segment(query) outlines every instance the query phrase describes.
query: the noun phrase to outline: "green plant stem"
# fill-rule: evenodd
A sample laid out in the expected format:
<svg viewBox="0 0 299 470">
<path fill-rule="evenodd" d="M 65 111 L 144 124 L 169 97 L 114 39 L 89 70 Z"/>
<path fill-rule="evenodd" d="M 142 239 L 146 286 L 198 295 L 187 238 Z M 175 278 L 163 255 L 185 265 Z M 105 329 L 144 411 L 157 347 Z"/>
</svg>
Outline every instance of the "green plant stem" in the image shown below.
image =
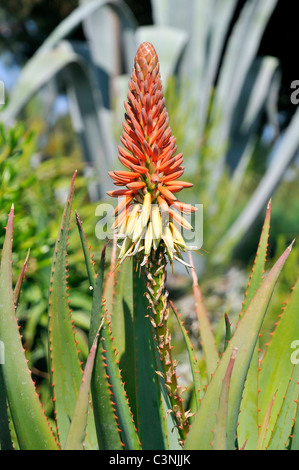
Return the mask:
<svg viewBox="0 0 299 470">
<path fill-rule="evenodd" d="M 163 371 L 162 375 L 164 379 L 166 389 L 169 395 L 172 408 L 172 412 L 176 420 L 182 441 L 184 441 L 189 430 L 188 416 L 188 412 L 185 412 L 184 405 L 177 379 L 176 370 L 177 363 L 172 357 L 171 335 L 168 328 L 167 323 L 169 313 L 168 292 L 165 286 L 166 280 L 166 259 L 163 248 L 154 253 L 153 251 L 144 270 L 147 278 L 147 289 L 146 296 L 148 300 L 151 312 L 150 319 L 155 330 L 157 346 Z"/>
</svg>

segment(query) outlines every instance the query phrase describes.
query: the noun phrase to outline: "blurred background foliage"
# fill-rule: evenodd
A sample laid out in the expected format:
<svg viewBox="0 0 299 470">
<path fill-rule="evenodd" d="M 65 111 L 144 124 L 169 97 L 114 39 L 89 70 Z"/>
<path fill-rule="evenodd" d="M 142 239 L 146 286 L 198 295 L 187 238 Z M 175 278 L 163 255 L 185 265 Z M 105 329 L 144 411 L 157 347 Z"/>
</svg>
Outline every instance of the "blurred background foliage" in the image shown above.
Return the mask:
<svg viewBox="0 0 299 470">
<path fill-rule="evenodd" d="M 106 171 L 118 167 L 116 150 L 122 128 L 123 106 L 134 55 L 140 42 L 146 40 L 153 41 L 159 56 L 170 123 L 180 151 L 184 152 L 187 179 L 194 183 L 194 189 L 184 192 L 185 201 L 204 204 L 204 256 L 198 256 L 197 267 L 208 306 L 218 319 L 225 311 L 233 315 L 247 285 L 231 285 L 229 279 L 234 268 L 233 283 L 240 279 L 252 263 L 268 200 L 272 196 L 271 243 L 269 247 L 269 263 L 299 232 L 299 187 L 298 183 L 299 113 L 290 100 L 290 83 L 298 77 L 295 61 L 289 60 L 289 52 L 293 50 L 298 38 L 295 5 L 292 11 L 283 0 L 215 0 L 207 2 L 200 0 L 170 0 L 80 1 L 12 0 L 0 3 L 0 79 L 5 83 L 6 103 L 0 111 L 0 245 L 3 240 L 3 230 L 11 204 L 15 203 L 14 273 L 17 278 L 29 248 L 30 255 L 24 292 L 18 313 L 29 360 L 37 378 L 47 378 L 45 361 L 47 310 L 50 268 L 56 236 L 69 183 L 74 170 L 78 169 L 74 206 L 83 221 L 84 230 L 97 260 L 103 243 L 95 237 L 95 209 L 112 185 Z M 89 320 L 85 312 L 90 310 L 89 288 L 84 269 L 78 234 L 73 220 L 69 250 L 71 300 L 74 318 L 79 334 L 82 359 L 86 357 Z M 276 316 L 286 289 L 298 276 L 299 250 L 294 247 L 295 254 L 284 270 L 285 279 L 271 305 Z M 187 298 L 192 282 L 178 269 L 176 278 L 170 278 L 169 287 L 173 296 Z M 235 302 L 231 296 L 232 292 L 239 299 Z M 192 305 L 185 315 L 192 314 Z"/>
</svg>

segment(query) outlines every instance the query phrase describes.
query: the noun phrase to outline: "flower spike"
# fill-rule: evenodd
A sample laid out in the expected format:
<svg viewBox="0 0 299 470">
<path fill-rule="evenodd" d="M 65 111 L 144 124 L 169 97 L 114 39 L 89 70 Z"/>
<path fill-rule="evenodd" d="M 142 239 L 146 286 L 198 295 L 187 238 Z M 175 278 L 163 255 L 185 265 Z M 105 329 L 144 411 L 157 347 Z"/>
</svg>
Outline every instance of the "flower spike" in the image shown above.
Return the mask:
<svg viewBox="0 0 299 470">
<path fill-rule="evenodd" d="M 180 227 L 191 231 L 191 226 L 179 213 L 190 214 L 197 209 L 193 206 L 179 202 L 176 194 L 185 188 L 192 187 L 191 183 L 178 180 L 184 172 L 182 153 L 175 154 L 177 150 L 176 141 L 169 126 L 169 119 L 165 104 L 157 54 L 152 44 L 148 42 L 143 42 L 138 49 L 129 84 L 129 90 L 127 96 L 128 101 L 124 103 L 125 111 L 125 118 L 121 140 L 123 147 L 119 147 L 119 160 L 126 167 L 126 171 L 114 171 L 108 172 L 117 187 L 121 186 L 125 188 L 110 191 L 106 194 L 113 197 L 126 196 L 118 205 L 114 212 L 118 217 L 112 227 L 122 227 L 118 237 L 123 240 L 120 256 L 120 263 L 124 256 L 132 256 L 137 253 L 143 257 L 143 264 L 145 264 L 152 250 L 163 249 L 168 255 L 171 260 L 180 258 L 180 251 L 187 251 L 183 237 L 178 235 Z M 124 229 L 124 221 L 128 223 Z M 137 246 L 138 250 L 132 249 Z"/>
</svg>

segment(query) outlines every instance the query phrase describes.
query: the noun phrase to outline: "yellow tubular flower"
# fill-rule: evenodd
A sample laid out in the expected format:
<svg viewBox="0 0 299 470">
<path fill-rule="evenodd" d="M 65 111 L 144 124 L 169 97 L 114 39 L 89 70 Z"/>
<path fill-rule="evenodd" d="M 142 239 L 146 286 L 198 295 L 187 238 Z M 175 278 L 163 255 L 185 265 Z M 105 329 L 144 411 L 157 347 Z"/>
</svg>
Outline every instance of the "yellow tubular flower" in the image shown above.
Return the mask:
<svg viewBox="0 0 299 470">
<path fill-rule="evenodd" d="M 119 238 L 123 238 L 124 235 L 125 237 L 127 226 L 128 217 L 127 216 L 121 225 L 118 231 L 118 234 Z"/>
<path fill-rule="evenodd" d="M 138 204 L 136 204 L 133 208 L 133 209 L 128 219 L 126 235 L 130 237 L 133 233 L 137 219 L 139 215 L 139 210 L 141 206 Z"/>
<path fill-rule="evenodd" d="M 150 216 L 151 208 L 151 195 L 148 191 L 144 197 L 143 205 L 141 215 L 141 222 L 143 227 L 147 226 L 148 221 Z"/>
<path fill-rule="evenodd" d="M 172 253 L 174 252 L 174 245 L 172 233 L 168 225 L 167 224 L 164 228 L 164 229 L 162 237 L 164 241 L 169 252 Z"/>
<path fill-rule="evenodd" d="M 169 214 L 173 219 L 175 221 L 182 227 L 188 230 L 192 230 L 193 228 L 189 222 L 183 217 L 178 213 L 174 211 L 171 209 L 169 209 Z"/>
<path fill-rule="evenodd" d="M 174 243 L 180 245 L 180 246 L 182 249 L 186 249 L 186 246 L 185 241 L 183 237 L 178 229 L 173 222 L 170 222 L 169 225 L 172 232 L 173 236 Z"/>
<path fill-rule="evenodd" d="M 145 238 L 145 247 L 144 249 L 145 255 L 149 255 L 151 250 L 153 238 L 153 229 L 152 224 L 153 223 L 149 222 Z"/>
<path fill-rule="evenodd" d="M 127 236 L 123 242 L 120 253 L 120 258 L 123 258 L 132 245 L 132 240 L 128 237 Z"/>
<path fill-rule="evenodd" d="M 144 229 L 144 226 L 142 220 L 142 215 L 143 214 L 139 215 L 136 223 L 135 226 L 133 233 L 132 240 L 135 244 L 141 236 Z"/>
<path fill-rule="evenodd" d="M 157 241 L 159 241 L 161 239 L 162 233 L 162 222 L 159 207 L 157 206 L 153 206 L 152 208 L 152 212 L 151 216 L 153 228 L 153 238 Z"/>
</svg>

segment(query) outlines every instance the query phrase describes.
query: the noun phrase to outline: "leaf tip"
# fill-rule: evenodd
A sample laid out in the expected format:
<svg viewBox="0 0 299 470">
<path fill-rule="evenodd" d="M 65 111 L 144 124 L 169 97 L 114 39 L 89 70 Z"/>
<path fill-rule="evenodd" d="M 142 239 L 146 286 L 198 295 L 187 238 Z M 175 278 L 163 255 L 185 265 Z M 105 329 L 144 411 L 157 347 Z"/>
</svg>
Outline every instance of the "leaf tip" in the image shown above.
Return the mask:
<svg viewBox="0 0 299 470">
<path fill-rule="evenodd" d="M 290 253 L 295 242 L 295 238 L 294 238 L 290 245 L 287 247 L 286 251 L 289 256 L 289 252 Z"/>
<path fill-rule="evenodd" d="M 78 170 L 77 172 L 77 168 L 74 172 L 71 183 L 71 187 L 74 185 Z"/>
<path fill-rule="evenodd" d="M 271 210 L 272 198 L 270 198 L 267 206 L 267 211 L 270 211 Z"/>
<path fill-rule="evenodd" d="M 12 204 L 11 207 L 10 211 L 8 215 L 8 220 L 12 220 L 14 217 L 14 204 Z"/>
</svg>

